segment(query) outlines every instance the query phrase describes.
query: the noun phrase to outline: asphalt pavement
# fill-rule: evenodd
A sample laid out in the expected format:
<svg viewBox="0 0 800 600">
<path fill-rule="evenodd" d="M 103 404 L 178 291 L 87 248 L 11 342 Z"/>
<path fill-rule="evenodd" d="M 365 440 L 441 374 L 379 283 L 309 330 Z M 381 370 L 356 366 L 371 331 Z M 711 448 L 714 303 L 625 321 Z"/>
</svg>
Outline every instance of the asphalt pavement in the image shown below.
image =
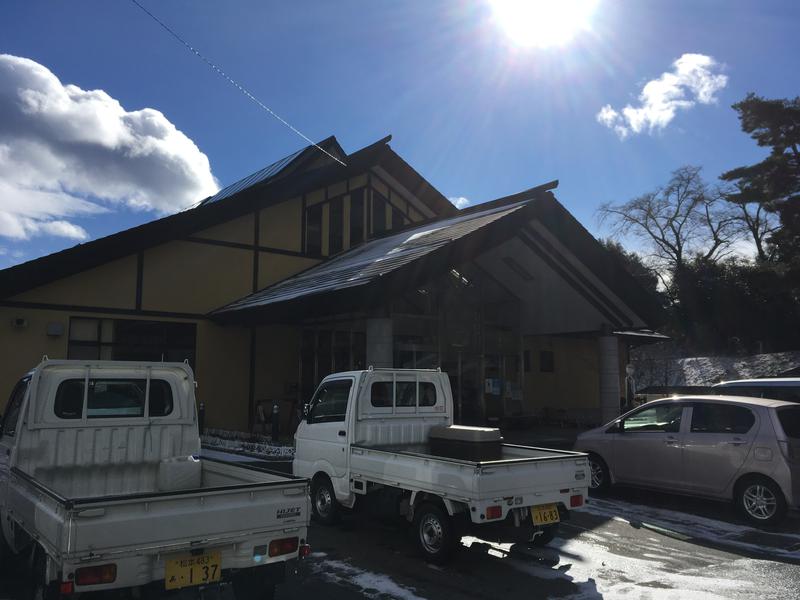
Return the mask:
<svg viewBox="0 0 800 600">
<path fill-rule="evenodd" d="M 549 547 L 535 551 L 507 545 L 490 544 L 475 538 L 464 538 L 455 558 L 445 567 L 428 565 L 417 556 L 410 528 L 399 520 L 381 520 L 358 514 L 346 514 L 341 523 L 331 528 L 313 524 L 309 536 L 314 553 L 303 563 L 300 573 L 278 588 L 277 598 L 322 598 L 334 600 L 369 597 L 375 599 L 518 599 L 562 598 L 568 600 L 778 600 L 800 600 L 800 515 L 794 513 L 779 527 L 766 531 L 745 524 L 730 504 L 633 489 L 617 488 L 602 497 L 592 497 L 584 509 L 573 511 L 572 520 L 562 523 L 559 534 Z M 0 600 L 23 598 L 24 583 L 12 565 L 0 565 Z M 286 471 L 291 465 L 285 461 L 254 461 L 258 466 Z"/>
<path fill-rule="evenodd" d="M 452 562 L 443 568 L 423 563 L 416 553 L 409 529 L 396 521 L 382 521 L 349 514 L 337 527 L 313 526 L 310 536 L 313 552 L 300 575 L 279 588 L 278 599 L 323 597 L 334 600 L 356 598 L 449 599 L 503 598 L 514 599 L 562 598 L 572 600 L 618 599 L 643 600 L 794 599 L 800 597 L 800 522 L 795 517 L 768 533 L 748 527 L 725 504 L 626 490 L 616 490 L 610 495 L 592 499 L 584 510 L 575 511 L 571 520 L 562 524 L 558 538 L 546 549 L 533 551 L 466 538 Z"/>
</svg>

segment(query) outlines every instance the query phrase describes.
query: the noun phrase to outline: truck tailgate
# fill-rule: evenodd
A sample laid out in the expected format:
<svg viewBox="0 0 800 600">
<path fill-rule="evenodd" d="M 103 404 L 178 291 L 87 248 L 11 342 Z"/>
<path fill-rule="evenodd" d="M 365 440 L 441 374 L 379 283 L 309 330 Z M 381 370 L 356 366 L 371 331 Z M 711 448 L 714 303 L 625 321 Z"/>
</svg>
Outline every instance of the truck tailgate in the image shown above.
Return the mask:
<svg viewBox="0 0 800 600">
<path fill-rule="evenodd" d="M 270 531 L 306 527 L 309 519 L 309 504 L 307 494 L 307 481 L 231 464 L 203 460 L 203 482 L 209 480 L 212 484 L 198 489 L 135 495 L 66 500 L 64 515 L 64 530 L 58 545 L 64 556 L 74 558 L 85 556 L 167 551 L 194 546 L 237 541 Z M 226 485 L 213 485 L 226 480 Z"/>
<path fill-rule="evenodd" d="M 504 460 L 481 465 L 480 476 L 475 478 L 477 495 L 482 498 L 519 496 L 529 494 L 533 484 L 539 492 L 551 491 L 573 487 L 585 487 L 588 482 L 588 463 L 585 455 L 578 453 L 525 447 L 521 446 L 504 445 Z M 525 460 L 533 454 L 538 457 L 531 460 Z"/>
</svg>

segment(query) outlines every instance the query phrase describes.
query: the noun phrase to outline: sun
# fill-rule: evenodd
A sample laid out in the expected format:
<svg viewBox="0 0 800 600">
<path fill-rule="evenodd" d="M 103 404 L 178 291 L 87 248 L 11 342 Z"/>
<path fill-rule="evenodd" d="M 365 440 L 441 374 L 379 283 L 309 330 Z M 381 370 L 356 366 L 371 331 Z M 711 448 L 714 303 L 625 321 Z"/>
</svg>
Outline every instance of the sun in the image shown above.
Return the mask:
<svg viewBox="0 0 800 600">
<path fill-rule="evenodd" d="M 518 46 L 544 48 L 564 45 L 581 31 L 589 29 L 591 20 L 599 0 L 489 0 L 495 21 Z"/>
</svg>

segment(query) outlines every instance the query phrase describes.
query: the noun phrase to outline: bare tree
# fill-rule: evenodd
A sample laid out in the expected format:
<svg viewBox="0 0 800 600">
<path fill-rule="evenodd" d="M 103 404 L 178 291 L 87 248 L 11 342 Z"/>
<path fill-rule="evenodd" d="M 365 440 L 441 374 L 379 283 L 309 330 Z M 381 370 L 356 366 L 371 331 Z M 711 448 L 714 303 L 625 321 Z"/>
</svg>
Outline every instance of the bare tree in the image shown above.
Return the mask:
<svg viewBox="0 0 800 600">
<path fill-rule="evenodd" d="M 691 260 L 697 259 L 713 262 L 719 261 L 733 251 L 732 245 L 738 238 L 737 217 L 733 209 L 718 189 L 712 189 L 702 180 L 700 167 L 686 166 L 674 171 L 668 183 L 654 191 L 620 204 L 605 203 L 598 210 L 600 222 L 610 224 L 615 235 L 636 237 L 644 243 L 648 258 L 658 273 L 663 285 L 668 288 L 668 281 L 675 272 L 683 270 Z"/>
<path fill-rule="evenodd" d="M 720 191 L 733 207 L 739 232 L 752 241 L 755 247 L 757 260 L 761 262 L 772 262 L 775 258 L 777 247 L 769 242 L 771 235 L 780 229 L 779 219 L 771 203 L 754 200 L 748 190 L 743 189 L 742 184 L 726 188 Z"/>
</svg>

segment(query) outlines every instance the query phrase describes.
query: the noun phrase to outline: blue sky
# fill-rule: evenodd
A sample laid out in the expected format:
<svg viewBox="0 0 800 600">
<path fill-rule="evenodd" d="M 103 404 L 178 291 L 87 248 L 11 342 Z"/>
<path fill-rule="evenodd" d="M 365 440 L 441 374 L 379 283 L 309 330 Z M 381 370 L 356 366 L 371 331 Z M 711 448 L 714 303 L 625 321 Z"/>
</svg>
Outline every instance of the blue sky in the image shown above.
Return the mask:
<svg viewBox="0 0 800 600">
<path fill-rule="evenodd" d="M 559 178 L 557 196 L 590 231 L 600 234 L 594 211 L 602 202 L 627 200 L 665 182 L 671 170 L 686 164 L 702 165 L 709 180 L 728 168 L 757 161 L 764 153 L 742 132 L 731 105 L 750 91 L 769 97 L 792 97 L 799 94 L 800 52 L 793 51 L 800 22 L 800 3 L 769 1 L 599 1 L 588 29 L 560 48 L 523 48 L 515 45 L 493 19 L 487 2 L 374 2 L 360 1 L 271 3 L 262 1 L 140 0 L 263 100 L 314 140 L 335 134 L 346 150 L 353 151 L 391 133 L 393 148 L 447 196 L 481 202 Z M 304 142 L 249 102 L 126 0 L 7 1 L 0 8 L 0 53 L 34 60 L 67 84 L 87 90 L 101 89 L 128 111 L 155 108 L 206 155 L 215 179 L 224 186 L 303 146 Z M 674 60 L 690 52 L 714 58 L 715 74 L 727 76 L 726 84 L 714 93 L 715 102 L 679 110 L 664 128 L 621 137 L 596 119 L 601 107 L 635 105 L 644 84 L 672 70 Z M 118 201 L 98 201 L 105 212 L 83 211 L 64 219 L 93 239 L 155 218 L 169 206 Z M 41 225 L 14 236 L 0 234 L 0 268 L 72 245 L 80 238 Z M 95 176 L 80 193 L 104 195 L 101 178 Z"/>
</svg>

